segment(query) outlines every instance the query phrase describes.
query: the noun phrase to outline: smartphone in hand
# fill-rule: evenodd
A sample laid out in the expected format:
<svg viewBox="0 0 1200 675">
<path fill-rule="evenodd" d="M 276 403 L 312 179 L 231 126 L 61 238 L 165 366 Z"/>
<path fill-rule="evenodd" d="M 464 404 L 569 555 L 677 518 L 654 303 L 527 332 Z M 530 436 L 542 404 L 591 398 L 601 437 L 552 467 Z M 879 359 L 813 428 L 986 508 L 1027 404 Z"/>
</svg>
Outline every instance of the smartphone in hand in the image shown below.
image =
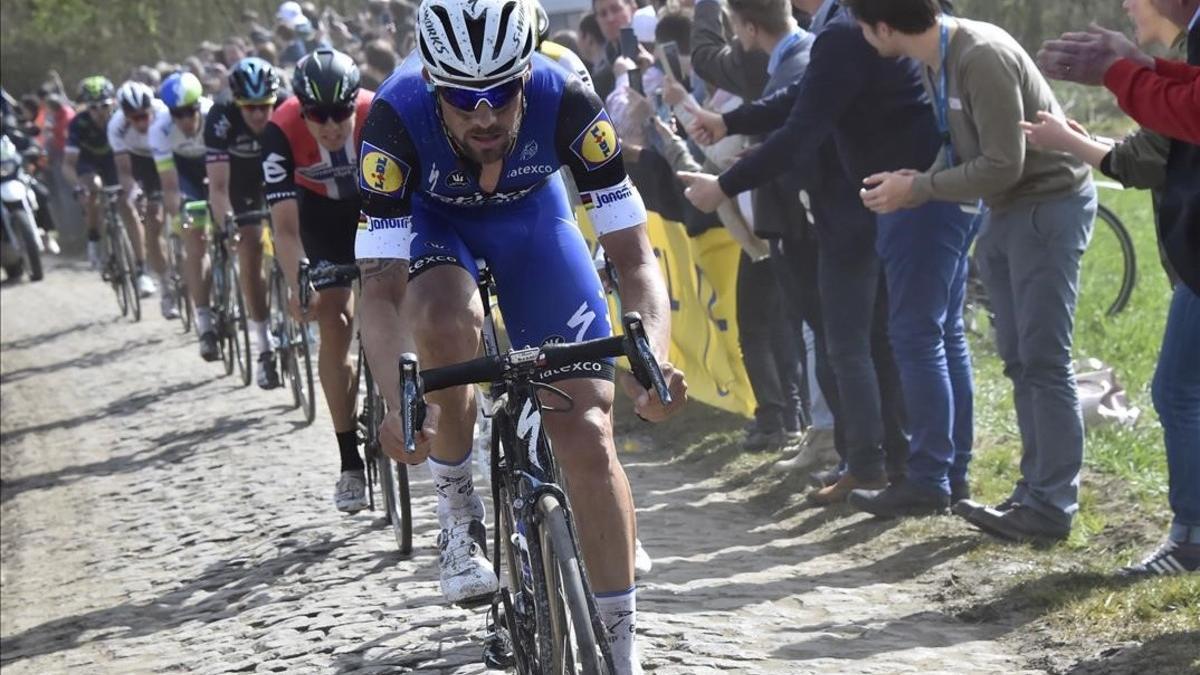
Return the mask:
<svg viewBox="0 0 1200 675">
<path fill-rule="evenodd" d="M 642 78 L 642 73 L 638 64 L 639 48 L 639 44 L 635 33 L 633 27 L 625 27 L 620 30 L 620 47 L 621 55 L 628 58 L 634 62 L 636 68 L 628 73 L 631 88 L 639 94 L 645 95 Z"/>
</svg>

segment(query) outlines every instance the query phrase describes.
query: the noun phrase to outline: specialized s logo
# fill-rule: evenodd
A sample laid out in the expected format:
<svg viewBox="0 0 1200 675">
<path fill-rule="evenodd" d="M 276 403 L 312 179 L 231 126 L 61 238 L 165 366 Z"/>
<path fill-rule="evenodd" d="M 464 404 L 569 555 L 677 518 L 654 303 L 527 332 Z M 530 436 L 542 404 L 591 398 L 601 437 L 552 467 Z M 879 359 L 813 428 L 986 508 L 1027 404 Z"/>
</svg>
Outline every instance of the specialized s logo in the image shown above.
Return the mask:
<svg viewBox="0 0 1200 675">
<path fill-rule="evenodd" d="M 584 164 L 588 170 L 594 170 L 608 163 L 619 153 L 620 147 L 619 140 L 613 125 L 606 112 L 602 110 L 574 141 L 571 145 L 571 150 Z"/>
<path fill-rule="evenodd" d="M 388 153 L 368 142 L 363 141 L 361 151 L 362 159 L 360 164 L 359 183 L 363 190 L 390 197 L 401 197 L 410 171 L 408 165 Z"/>
</svg>

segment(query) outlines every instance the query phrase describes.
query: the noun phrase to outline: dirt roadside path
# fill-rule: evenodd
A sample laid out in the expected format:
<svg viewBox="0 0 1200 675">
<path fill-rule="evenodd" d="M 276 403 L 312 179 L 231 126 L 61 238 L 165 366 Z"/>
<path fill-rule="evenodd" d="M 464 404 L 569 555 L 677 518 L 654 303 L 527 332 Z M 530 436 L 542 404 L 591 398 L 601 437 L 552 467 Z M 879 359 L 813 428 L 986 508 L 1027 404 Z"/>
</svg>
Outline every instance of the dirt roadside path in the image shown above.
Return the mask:
<svg viewBox="0 0 1200 675">
<path fill-rule="evenodd" d="M 388 529 L 373 515 L 342 516 L 331 505 L 337 455 L 322 402 L 317 423 L 305 428 L 286 393 L 243 388 L 197 357 L 194 339 L 159 317 L 155 300 L 140 325 L 117 319 L 111 292 L 77 263 L 55 265 L 43 283 L 0 290 L 0 454 L 0 663 L 5 673 L 272 672 L 307 673 L 479 673 L 481 616 L 442 606 L 437 584 L 432 501 L 424 479 L 416 484 L 417 553 L 410 561 L 398 558 Z M 962 550 L 966 539 L 944 538 L 895 551 L 872 551 L 866 543 L 885 525 L 859 516 L 810 512 L 765 513 L 686 463 L 671 460 L 666 448 L 624 457 L 637 498 L 642 539 L 655 561 L 654 571 L 640 583 L 640 630 L 648 673 L 1020 673 L 1022 658 L 999 640 L 1005 627 L 965 623 L 937 611 L 921 578 Z"/>
</svg>

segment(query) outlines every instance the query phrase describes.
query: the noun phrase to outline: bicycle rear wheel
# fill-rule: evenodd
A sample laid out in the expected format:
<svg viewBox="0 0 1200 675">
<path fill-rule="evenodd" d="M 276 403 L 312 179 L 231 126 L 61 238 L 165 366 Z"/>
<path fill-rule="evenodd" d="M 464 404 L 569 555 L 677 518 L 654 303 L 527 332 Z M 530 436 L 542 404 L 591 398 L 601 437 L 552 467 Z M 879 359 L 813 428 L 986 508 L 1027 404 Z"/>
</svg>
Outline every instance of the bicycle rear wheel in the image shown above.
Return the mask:
<svg viewBox="0 0 1200 675">
<path fill-rule="evenodd" d="M 225 375 L 232 375 L 234 371 L 236 358 L 232 336 L 233 330 L 230 313 L 230 280 L 227 275 L 228 266 L 218 244 L 214 248 L 213 256 L 212 307 Z"/>
<path fill-rule="evenodd" d="M 296 364 L 296 338 L 287 303 L 286 282 L 277 261 L 272 266 L 268 290 L 268 311 L 271 332 L 277 345 L 276 352 L 279 363 L 280 376 L 286 381 L 293 397 L 293 407 L 298 408 L 302 403 Z"/>
<path fill-rule="evenodd" d="M 182 272 L 182 267 L 184 263 L 184 256 L 182 240 L 179 236 L 174 234 L 169 237 L 168 253 L 169 257 L 170 276 L 173 292 L 178 303 L 179 315 L 184 334 L 190 332 L 193 324 L 194 312 L 192 300 Z"/>
<path fill-rule="evenodd" d="M 539 531 L 547 592 L 553 645 L 549 662 L 543 660 L 552 675 L 608 675 L 612 672 L 597 636 L 598 621 L 593 620 L 595 613 L 571 528 L 564 509 L 556 495 L 544 494 L 537 503 L 542 519 Z"/>
</svg>

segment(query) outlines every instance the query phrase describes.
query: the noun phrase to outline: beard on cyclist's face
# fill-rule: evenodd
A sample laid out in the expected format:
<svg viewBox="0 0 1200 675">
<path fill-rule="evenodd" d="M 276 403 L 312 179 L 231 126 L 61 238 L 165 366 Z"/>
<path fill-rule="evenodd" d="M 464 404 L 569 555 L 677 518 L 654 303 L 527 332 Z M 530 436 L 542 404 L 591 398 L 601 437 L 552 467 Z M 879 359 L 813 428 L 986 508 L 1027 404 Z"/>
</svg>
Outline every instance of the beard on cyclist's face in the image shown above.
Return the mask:
<svg viewBox="0 0 1200 675">
<path fill-rule="evenodd" d="M 480 103 L 474 111 L 464 111 L 438 98 L 448 132 L 469 159 L 483 165 L 501 161 L 515 141 L 518 134 L 523 95 L 517 96 L 500 108 L 494 110 L 485 102 Z"/>
</svg>

